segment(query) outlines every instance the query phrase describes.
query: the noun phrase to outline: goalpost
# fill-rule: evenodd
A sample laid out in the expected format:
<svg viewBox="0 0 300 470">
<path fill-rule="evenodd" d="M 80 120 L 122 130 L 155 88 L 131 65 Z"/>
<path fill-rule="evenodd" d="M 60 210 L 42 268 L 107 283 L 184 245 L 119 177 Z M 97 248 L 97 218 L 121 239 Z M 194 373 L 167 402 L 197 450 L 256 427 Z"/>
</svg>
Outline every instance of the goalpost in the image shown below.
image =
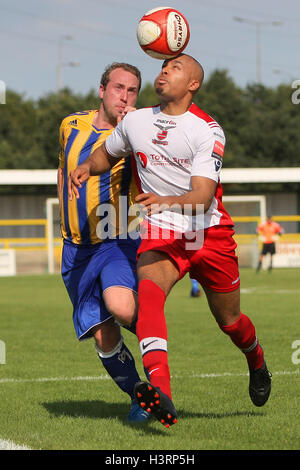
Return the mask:
<svg viewBox="0 0 300 470">
<path fill-rule="evenodd" d="M 240 195 L 236 196 L 223 196 L 224 207 L 228 210 L 235 224 L 236 240 L 238 245 L 237 250 L 240 266 L 256 268 L 259 255 L 259 239 L 256 233 L 256 228 L 259 223 L 265 222 L 267 216 L 266 209 L 266 195 Z"/>
<path fill-rule="evenodd" d="M 54 232 L 54 223 L 53 210 L 54 206 L 59 206 L 59 202 L 58 198 L 48 198 L 46 201 L 46 207 L 47 229 L 47 248 L 48 268 L 48 272 L 51 274 L 55 273 L 55 266 L 54 245 L 55 241 Z"/>
<path fill-rule="evenodd" d="M 258 202 L 259 206 L 259 215 L 262 223 L 266 220 L 266 196 L 264 195 L 241 195 L 239 196 L 223 196 L 223 198 L 222 198 L 224 202 L 232 202 L 236 203 L 245 202 Z"/>
</svg>

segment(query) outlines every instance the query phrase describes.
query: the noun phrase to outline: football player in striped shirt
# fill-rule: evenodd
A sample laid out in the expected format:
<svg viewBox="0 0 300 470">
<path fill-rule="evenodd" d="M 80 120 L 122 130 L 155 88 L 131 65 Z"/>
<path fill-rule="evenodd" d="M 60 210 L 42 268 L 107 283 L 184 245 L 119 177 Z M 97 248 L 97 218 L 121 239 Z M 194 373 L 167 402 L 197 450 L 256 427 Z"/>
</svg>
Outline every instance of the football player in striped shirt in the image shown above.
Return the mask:
<svg viewBox="0 0 300 470">
<path fill-rule="evenodd" d="M 128 207 L 138 192 L 132 174 L 130 159 L 122 158 L 114 168 L 100 176 L 94 176 L 80 188 L 80 199 L 69 200 L 67 185 L 68 174 L 79 164 L 83 163 L 90 154 L 103 143 L 126 113 L 134 108 L 141 85 L 140 71 L 136 67 L 123 63 L 113 63 L 102 75 L 99 94 L 101 100 L 99 109 L 73 113 L 63 120 L 60 127 L 60 143 L 61 149 L 59 157 L 58 184 L 63 242 L 62 267 L 62 277 L 73 305 L 73 321 L 78 340 L 94 337 L 97 353 L 103 365 L 120 389 L 128 394 L 132 400 L 130 412 L 127 418 L 130 421 L 143 421 L 150 417 L 148 413 L 140 408 L 134 398 L 134 385 L 140 380 L 132 353 L 127 348 L 122 337 L 119 324 L 129 327 L 134 321 L 137 302 L 136 253 L 140 241 L 138 237 L 127 237 L 127 228 L 130 221 L 128 217 Z"/>
</svg>

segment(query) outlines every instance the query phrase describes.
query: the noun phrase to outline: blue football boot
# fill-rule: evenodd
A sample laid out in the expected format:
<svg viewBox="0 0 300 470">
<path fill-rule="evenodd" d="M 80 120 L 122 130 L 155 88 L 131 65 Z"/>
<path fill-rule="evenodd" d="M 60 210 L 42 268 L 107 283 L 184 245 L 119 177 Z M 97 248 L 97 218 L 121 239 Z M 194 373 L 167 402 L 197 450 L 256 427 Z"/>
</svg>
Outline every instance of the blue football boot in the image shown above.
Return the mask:
<svg viewBox="0 0 300 470">
<path fill-rule="evenodd" d="M 150 419 L 151 417 L 150 413 L 140 407 L 138 403 L 137 403 L 135 399 L 133 399 L 131 405 L 130 411 L 128 415 L 126 420 L 129 422 L 144 422 Z"/>
</svg>

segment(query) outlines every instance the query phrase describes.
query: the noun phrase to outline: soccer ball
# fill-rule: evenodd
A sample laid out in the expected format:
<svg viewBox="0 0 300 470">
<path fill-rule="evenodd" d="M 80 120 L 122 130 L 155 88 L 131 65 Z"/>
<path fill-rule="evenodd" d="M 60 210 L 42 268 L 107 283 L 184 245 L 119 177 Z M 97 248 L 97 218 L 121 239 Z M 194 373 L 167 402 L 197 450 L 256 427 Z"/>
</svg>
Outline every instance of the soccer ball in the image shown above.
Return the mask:
<svg viewBox="0 0 300 470">
<path fill-rule="evenodd" d="M 160 60 L 168 59 L 176 56 L 184 50 L 188 43 L 190 37 L 189 24 L 183 15 L 175 9 L 168 7 L 159 7 L 149 11 L 140 19 L 137 30 L 137 38 L 142 50 L 152 57 Z"/>
</svg>

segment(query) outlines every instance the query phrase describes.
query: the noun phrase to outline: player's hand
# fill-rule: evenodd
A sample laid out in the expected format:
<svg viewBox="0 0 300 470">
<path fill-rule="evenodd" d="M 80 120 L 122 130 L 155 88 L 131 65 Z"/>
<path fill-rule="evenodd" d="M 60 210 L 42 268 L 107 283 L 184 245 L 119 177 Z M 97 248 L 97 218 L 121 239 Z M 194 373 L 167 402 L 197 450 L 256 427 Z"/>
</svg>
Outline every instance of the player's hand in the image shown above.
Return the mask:
<svg viewBox="0 0 300 470">
<path fill-rule="evenodd" d="M 83 165 L 78 166 L 76 169 L 71 172 L 68 178 L 68 196 L 71 201 L 73 198 L 73 193 L 77 199 L 80 197 L 78 189 L 82 187 L 82 183 L 87 180 L 90 176 L 89 166 L 83 164 Z"/>
<path fill-rule="evenodd" d="M 170 208 L 168 203 L 167 202 L 166 197 L 162 196 L 158 196 L 152 193 L 143 193 L 136 196 L 135 201 L 143 206 L 143 212 L 149 216 L 158 213 L 162 212 Z"/>
<path fill-rule="evenodd" d="M 128 112 L 131 112 L 136 110 L 136 108 L 131 106 L 126 106 L 122 112 L 122 114 L 117 117 L 117 124 L 125 117 Z"/>
</svg>

